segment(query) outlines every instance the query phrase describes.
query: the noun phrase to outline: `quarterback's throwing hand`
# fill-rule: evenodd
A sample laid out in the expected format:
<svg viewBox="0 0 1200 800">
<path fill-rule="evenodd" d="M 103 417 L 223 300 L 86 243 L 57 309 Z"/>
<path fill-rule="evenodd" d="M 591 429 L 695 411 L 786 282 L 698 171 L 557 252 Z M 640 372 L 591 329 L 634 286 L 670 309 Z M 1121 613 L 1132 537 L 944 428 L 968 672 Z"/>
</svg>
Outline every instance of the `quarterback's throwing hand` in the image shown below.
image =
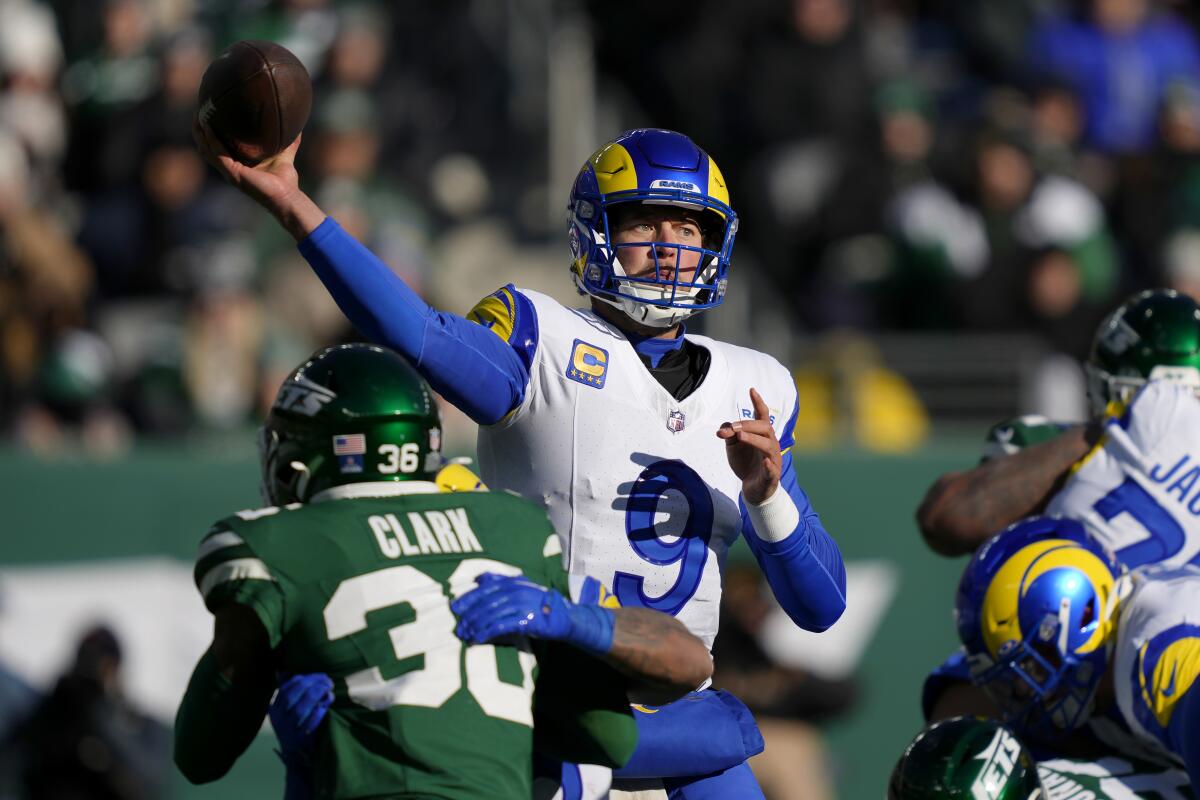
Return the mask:
<svg viewBox="0 0 1200 800">
<path fill-rule="evenodd" d="M 276 214 L 289 198 L 298 192 L 299 180 L 294 161 L 301 140 L 300 136 L 281 152 L 253 167 L 240 163 L 231 157 L 211 129 L 196 117 L 193 121 L 193 139 L 202 158 L 213 167 L 232 185 L 256 201 L 270 212 Z"/>
<path fill-rule="evenodd" d="M 555 590 L 537 584 L 522 576 L 507 576 L 485 573 L 477 579 L 479 587 L 463 595 L 451 604 L 451 609 L 460 618 L 455 633 L 460 639 L 475 644 L 486 643 L 505 636 L 514 635 L 566 642 L 592 652 L 607 653 L 612 647 L 613 625 L 612 612 L 597 606 L 583 606 L 572 603 Z"/>
<path fill-rule="evenodd" d="M 770 410 L 755 388 L 750 388 L 750 398 L 754 413 L 753 419 L 722 423 L 716 435 L 725 441 L 727 458 L 731 468 L 743 482 L 743 495 L 748 503 L 759 504 L 771 497 L 778 486 L 782 470 L 782 455 L 779 443 L 770 421 Z"/>
</svg>

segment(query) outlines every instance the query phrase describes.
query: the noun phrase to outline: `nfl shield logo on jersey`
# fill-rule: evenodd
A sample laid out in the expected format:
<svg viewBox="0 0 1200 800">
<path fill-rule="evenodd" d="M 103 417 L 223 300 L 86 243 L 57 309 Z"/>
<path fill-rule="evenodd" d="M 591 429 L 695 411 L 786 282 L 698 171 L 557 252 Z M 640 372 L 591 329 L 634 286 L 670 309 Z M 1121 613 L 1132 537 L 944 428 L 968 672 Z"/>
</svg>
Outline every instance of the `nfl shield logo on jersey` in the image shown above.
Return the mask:
<svg viewBox="0 0 1200 800">
<path fill-rule="evenodd" d="M 685 421 L 684 414 L 680 411 L 674 410 L 669 413 L 667 424 L 667 428 L 674 433 L 678 433 L 684 429 Z"/>
</svg>

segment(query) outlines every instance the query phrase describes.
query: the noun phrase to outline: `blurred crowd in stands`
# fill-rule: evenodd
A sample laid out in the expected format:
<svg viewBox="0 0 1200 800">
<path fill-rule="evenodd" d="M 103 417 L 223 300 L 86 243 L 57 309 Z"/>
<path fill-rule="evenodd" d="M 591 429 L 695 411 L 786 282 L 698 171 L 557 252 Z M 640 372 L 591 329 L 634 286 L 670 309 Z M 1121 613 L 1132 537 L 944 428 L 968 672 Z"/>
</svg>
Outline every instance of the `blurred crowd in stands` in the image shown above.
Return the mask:
<svg viewBox="0 0 1200 800">
<path fill-rule="evenodd" d="M 1034 331 L 1055 351 L 1080 357 L 1102 315 L 1133 289 L 1166 284 L 1200 296 L 1200 16 L 1193 4 L 1132 0 L 661 0 L 655 3 L 455 0 L 404 4 L 299 0 L 0 0 L 0 431 L 37 452 L 119 453 L 136 435 L 173 436 L 244 425 L 259 415 L 286 368 L 319 346 L 354 336 L 284 234 L 198 160 L 189 133 L 199 78 L 211 57 L 236 39 L 273 39 L 295 51 L 313 75 L 317 98 L 301 151 L 301 174 L 319 203 L 437 305 L 462 313 L 475 298 L 521 273 L 495 268 L 539 256 L 566 286 L 566 251 L 553 212 L 569 187 L 549 185 L 546 72 L 528 38 L 564 15 L 583 22 L 595 71 L 597 144 L 630 127 L 656 125 L 686 131 L 722 165 L 741 219 L 733 283 L 779 298 L 795 331 Z"/>
</svg>

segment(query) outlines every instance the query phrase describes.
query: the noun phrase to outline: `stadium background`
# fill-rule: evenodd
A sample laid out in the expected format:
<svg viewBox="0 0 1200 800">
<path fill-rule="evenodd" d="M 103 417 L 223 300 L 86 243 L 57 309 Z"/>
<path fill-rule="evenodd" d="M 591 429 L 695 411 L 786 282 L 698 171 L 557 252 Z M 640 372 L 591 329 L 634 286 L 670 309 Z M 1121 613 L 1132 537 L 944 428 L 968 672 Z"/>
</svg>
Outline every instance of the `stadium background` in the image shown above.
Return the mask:
<svg viewBox="0 0 1200 800">
<path fill-rule="evenodd" d="M 253 426 L 286 370 L 317 347 L 355 337 L 275 224 L 202 167 L 189 141 L 196 83 L 210 57 L 236 38 L 273 38 L 299 54 L 315 77 L 316 103 L 301 152 L 301 173 L 316 199 L 437 306 L 459 312 L 506 280 L 569 299 L 561 206 L 574 173 L 596 145 L 627 128 L 652 124 L 686 131 L 721 164 L 742 220 L 728 302 L 695 328 L 770 352 L 794 368 L 801 393 L 798 474 L 851 563 L 851 617 L 823 639 L 775 642 L 771 654 L 831 678 L 855 678 L 856 699 L 823 724 L 840 798 L 876 797 L 901 746 L 919 725 L 919 678 L 954 642 L 949 608 L 959 564 L 927 554 L 911 520 L 918 500 L 937 473 L 974 462 L 986 426 L 1015 413 L 1037 412 L 1068 421 L 1085 415 L 1080 359 L 1101 316 L 1132 290 L 1165 284 L 1200 295 L 1200 55 L 1194 6 L 1133 0 L 745 0 L 741 2 L 508 2 L 368 3 L 171 0 L 0 0 L 0 493 L 5 509 L 0 545 L 0 726 L 12 723 L 27 684 L 45 690 L 65 667 L 83 626 L 106 620 L 125 645 L 124 686 L 134 702 L 165 719 L 210 631 L 189 578 L 194 543 L 213 518 L 257 503 Z M 170 797 L 278 795 L 281 778 L 266 736 L 223 785 L 196 790 L 171 774 Z M 468 455 L 474 440 L 469 422 L 447 409 L 448 449 Z"/>
</svg>

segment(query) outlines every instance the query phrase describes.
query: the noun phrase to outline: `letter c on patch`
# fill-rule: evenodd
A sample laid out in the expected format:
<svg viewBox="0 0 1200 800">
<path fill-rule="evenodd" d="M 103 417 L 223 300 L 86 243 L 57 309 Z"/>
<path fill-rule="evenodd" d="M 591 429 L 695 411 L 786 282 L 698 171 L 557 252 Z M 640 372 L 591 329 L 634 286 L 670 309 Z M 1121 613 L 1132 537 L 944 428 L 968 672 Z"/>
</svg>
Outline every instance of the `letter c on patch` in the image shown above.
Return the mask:
<svg viewBox="0 0 1200 800">
<path fill-rule="evenodd" d="M 597 377 L 604 373 L 607 365 L 607 354 L 602 350 L 581 342 L 576 346 L 573 359 L 573 366 L 580 372 Z"/>
</svg>

